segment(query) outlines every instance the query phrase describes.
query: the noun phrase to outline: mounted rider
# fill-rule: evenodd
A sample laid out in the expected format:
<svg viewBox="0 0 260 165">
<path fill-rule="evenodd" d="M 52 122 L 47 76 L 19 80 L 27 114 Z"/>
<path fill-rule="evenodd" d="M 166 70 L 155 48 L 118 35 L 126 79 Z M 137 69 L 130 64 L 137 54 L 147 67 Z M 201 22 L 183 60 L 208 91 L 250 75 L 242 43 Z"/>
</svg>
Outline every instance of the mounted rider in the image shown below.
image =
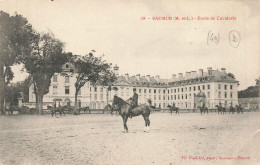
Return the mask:
<svg viewBox="0 0 260 165">
<path fill-rule="evenodd" d="M 134 95 L 133 93 L 133 96 L 128 100 L 131 100 L 130 106 L 130 110 L 129 117 L 132 118 L 132 109 L 136 108 L 137 106 L 138 108 L 138 94 L 136 92 L 136 88 L 133 88 Z"/>
</svg>

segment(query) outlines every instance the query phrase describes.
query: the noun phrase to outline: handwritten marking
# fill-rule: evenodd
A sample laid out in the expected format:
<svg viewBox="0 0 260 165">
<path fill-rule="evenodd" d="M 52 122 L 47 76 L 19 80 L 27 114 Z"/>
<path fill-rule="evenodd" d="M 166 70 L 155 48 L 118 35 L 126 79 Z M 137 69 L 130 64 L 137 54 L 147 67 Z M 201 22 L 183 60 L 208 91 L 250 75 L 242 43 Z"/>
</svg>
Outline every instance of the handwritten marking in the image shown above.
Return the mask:
<svg viewBox="0 0 260 165">
<path fill-rule="evenodd" d="M 240 37 L 240 33 L 237 31 L 236 30 L 232 30 L 229 34 L 229 42 L 232 47 L 237 48 L 239 46 L 241 38 Z"/>
<path fill-rule="evenodd" d="M 207 41 L 207 45 L 209 46 L 213 46 L 211 45 L 216 46 L 219 44 L 220 37 L 219 33 L 215 32 L 214 33 L 211 29 L 208 33 Z"/>
</svg>

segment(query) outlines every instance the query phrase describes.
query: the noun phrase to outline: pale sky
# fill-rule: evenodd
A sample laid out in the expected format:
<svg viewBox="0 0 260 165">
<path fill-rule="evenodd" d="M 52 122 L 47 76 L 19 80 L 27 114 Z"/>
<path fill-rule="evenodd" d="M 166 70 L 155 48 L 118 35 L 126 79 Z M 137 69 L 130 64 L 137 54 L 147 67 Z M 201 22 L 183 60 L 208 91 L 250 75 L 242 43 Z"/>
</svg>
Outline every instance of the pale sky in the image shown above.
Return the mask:
<svg viewBox="0 0 260 165">
<path fill-rule="evenodd" d="M 244 89 L 251 85 L 255 85 L 255 79 L 260 76 L 260 52 L 259 48 L 260 42 L 260 1 L 254 0 L 248 2 L 244 1 L 213 0 L 209 1 L 202 0 L 194 1 L 188 0 L 164 1 L 160 0 L 156 1 L 149 1 L 145 0 L 141 2 L 136 0 L 129 1 L 109 0 L 95 0 L 97 1 L 79 0 L 0 0 L 0 9 L 12 15 L 14 11 L 26 17 L 37 31 L 51 31 L 66 44 L 66 51 L 70 51 L 74 53 L 83 55 L 90 52 L 93 48 L 99 54 L 105 54 L 106 59 L 110 62 L 118 65 L 120 74 L 127 74 L 134 75 L 138 74 L 155 76 L 159 74 L 161 78 L 171 78 L 171 75 L 201 69 L 205 69 L 210 66 L 214 69 L 226 68 L 227 72 L 232 72 L 240 83 L 239 89 Z M 181 17 L 189 16 L 196 17 L 215 17 L 219 16 L 224 17 L 236 17 L 235 21 L 208 20 L 178 21 L 165 21 L 141 20 L 141 17 L 151 18 L 155 16 L 158 17 L 162 16 Z M 241 38 L 238 48 L 233 48 L 229 42 L 229 33 L 233 30 L 239 32 Z M 207 39 L 209 30 L 219 35 L 219 45 L 207 46 Z M 26 75 L 20 73 L 21 66 L 14 68 L 16 81 L 23 80 Z"/>
</svg>

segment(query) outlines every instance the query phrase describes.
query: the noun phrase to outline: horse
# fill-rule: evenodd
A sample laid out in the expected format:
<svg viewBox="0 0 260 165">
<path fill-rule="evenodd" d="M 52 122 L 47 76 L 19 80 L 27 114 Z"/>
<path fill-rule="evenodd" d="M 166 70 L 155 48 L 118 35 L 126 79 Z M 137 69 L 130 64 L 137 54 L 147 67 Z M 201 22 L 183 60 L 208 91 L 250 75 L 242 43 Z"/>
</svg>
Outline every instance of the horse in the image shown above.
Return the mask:
<svg viewBox="0 0 260 165">
<path fill-rule="evenodd" d="M 237 113 L 237 114 L 241 112 L 243 115 L 243 107 L 240 105 L 236 105 Z"/>
<path fill-rule="evenodd" d="M 214 106 L 217 107 L 218 111 L 218 115 L 220 111 L 221 114 L 225 114 L 226 110 L 224 107 L 218 105 Z"/>
<path fill-rule="evenodd" d="M 142 104 L 135 108 L 130 111 L 131 105 L 123 100 L 123 99 L 117 96 L 114 96 L 112 106 L 113 107 L 117 106 L 120 114 L 123 120 L 124 130 L 125 133 L 128 133 L 127 121 L 130 114 L 130 112 L 132 117 L 142 115 L 145 121 L 145 125 L 144 132 L 149 132 L 150 121 L 149 119 L 150 111 L 151 111 L 149 106 L 145 104 Z"/>
<path fill-rule="evenodd" d="M 235 107 L 231 106 L 229 108 L 229 115 L 230 113 L 234 114 L 235 110 Z"/>
<path fill-rule="evenodd" d="M 168 107 L 171 113 L 172 116 L 172 111 L 176 111 L 176 114 L 179 114 L 179 108 L 174 106 L 169 105 L 166 107 Z"/>
<path fill-rule="evenodd" d="M 65 114 L 64 107 L 61 107 L 61 106 L 57 108 L 56 107 L 48 106 L 47 105 L 47 109 L 51 111 L 52 118 L 55 114 L 56 117 L 56 112 L 59 112 L 60 114 L 61 117 L 63 112 L 64 116 L 65 116 Z"/>
<path fill-rule="evenodd" d="M 198 106 L 199 110 L 200 108 L 201 116 L 203 113 L 203 111 L 205 115 L 206 111 L 208 115 L 208 108 L 204 106 L 200 107 L 202 106 Z"/>
<path fill-rule="evenodd" d="M 82 111 L 85 113 L 88 112 L 86 111 L 90 109 L 89 106 L 87 106 L 85 107 L 79 108 L 79 114 L 81 110 Z"/>
</svg>

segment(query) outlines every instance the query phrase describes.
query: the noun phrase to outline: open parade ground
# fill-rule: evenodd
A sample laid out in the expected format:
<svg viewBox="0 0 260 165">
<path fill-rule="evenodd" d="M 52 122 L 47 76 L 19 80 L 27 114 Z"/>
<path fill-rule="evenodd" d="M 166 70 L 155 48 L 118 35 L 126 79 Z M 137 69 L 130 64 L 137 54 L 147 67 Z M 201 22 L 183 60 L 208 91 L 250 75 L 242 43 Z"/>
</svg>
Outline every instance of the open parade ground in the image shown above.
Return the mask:
<svg viewBox="0 0 260 165">
<path fill-rule="evenodd" d="M 151 125 L 149 133 L 143 132 L 144 124 L 144 119 L 140 116 L 128 120 L 129 133 L 124 133 L 121 116 L 105 114 L 84 114 L 77 116 L 71 115 L 51 117 L 50 115 L 39 116 L 35 115 L 18 115 L 0 116 L 0 164 L 6 165 L 7 164 L 256 164 L 260 162 L 260 133 L 256 133 L 260 125 L 259 112 L 247 112 L 243 114 L 233 114 L 219 115 L 216 113 L 211 113 L 207 115 L 200 115 L 200 113 L 181 113 L 178 115 L 166 113 L 153 113 L 150 115 Z"/>
</svg>

